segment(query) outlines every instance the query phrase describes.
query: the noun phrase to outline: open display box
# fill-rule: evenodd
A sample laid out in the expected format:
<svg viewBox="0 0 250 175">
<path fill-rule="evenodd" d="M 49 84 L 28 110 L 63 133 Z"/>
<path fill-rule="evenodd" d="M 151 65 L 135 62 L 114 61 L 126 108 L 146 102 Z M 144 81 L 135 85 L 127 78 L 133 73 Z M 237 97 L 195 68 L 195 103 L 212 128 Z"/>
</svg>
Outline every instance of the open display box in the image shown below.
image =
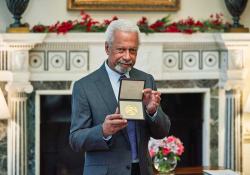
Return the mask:
<svg viewBox="0 0 250 175">
<path fill-rule="evenodd" d="M 125 78 L 120 80 L 121 82 L 119 92 L 118 100 L 119 104 L 119 108 L 120 114 L 124 115 L 123 116 L 123 119 L 132 120 L 146 120 L 144 119 L 143 104 L 143 94 L 142 92 L 145 87 L 145 84 L 146 80 L 142 79 L 129 78 Z"/>
</svg>

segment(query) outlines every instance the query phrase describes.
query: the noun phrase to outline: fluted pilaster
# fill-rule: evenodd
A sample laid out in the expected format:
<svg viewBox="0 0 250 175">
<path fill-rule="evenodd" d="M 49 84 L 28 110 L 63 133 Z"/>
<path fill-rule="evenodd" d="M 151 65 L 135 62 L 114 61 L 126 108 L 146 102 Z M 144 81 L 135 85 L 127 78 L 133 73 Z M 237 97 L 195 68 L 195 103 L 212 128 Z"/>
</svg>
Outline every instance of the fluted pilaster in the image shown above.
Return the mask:
<svg viewBox="0 0 250 175">
<path fill-rule="evenodd" d="M 225 128 L 225 167 L 231 169 L 238 171 L 242 170 L 242 140 L 242 134 L 241 129 L 242 131 L 242 125 L 241 120 L 242 122 L 241 105 L 241 91 L 239 90 L 229 90 L 231 91 L 226 91 L 226 97 Z"/>
<path fill-rule="evenodd" d="M 11 101 L 11 115 L 12 117 L 10 127 L 11 125 L 11 135 L 12 133 L 11 142 L 11 160 L 12 158 L 11 165 L 11 169 L 8 173 L 12 175 L 27 175 L 27 96 L 25 92 L 23 91 L 16 91 L 14 94 L 13 92 L 10 99 Z"/>
</svg>

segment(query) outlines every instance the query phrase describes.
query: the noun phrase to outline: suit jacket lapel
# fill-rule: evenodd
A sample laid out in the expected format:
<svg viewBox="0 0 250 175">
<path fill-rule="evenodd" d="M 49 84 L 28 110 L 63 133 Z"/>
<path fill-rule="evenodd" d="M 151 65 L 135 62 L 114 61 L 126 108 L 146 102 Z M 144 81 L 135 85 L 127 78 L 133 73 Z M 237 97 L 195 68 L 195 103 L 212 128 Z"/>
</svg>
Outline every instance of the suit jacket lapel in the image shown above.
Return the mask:
<svg viewBox="0 0 250 175">
<path fill-rule="evenodd" d="M 111 114 L 114 114 L 118 105 L 113 89 L 109 78 L 105 67 L 105 63 L 104 63 L 99 70 L 99 80 L 95 81 L 97 87 L 105 102 L 109 109 Z M 129 139 L 126 129 L 125 127 L 123 130 L 122 128 L 122 132 L 125 136 L 128 142 L 130 142 Z"/>
<path fill-rule="evenodd" d="M 140 78 L 140 75 L 139 75 L 137 70 L 133 68 L 132 68 L 129 73 L 131 79 L 132 78 Z"/>
<path fill-rule="evenodd" d="M 103 98 L 103 99 L 108 107 L 112 115 L 113 114 L 114 114 L 118 105 L 113 89 L 105 67 L 105 63 L 104 63 L 99 70 L 99 80 L 96 80 L 95 82 L 98 89 L 100 93 Z"/>
<path fill-rule="evenodd" d="M 105 63 L 104 63 L 99 70 L 99 79 L 95 81 L 97 87 L 102 97 L 109 109 L 112 115 L 113 114 L 114 114 L 118 105 L 113 89 L 109 78 L 105 67 Z M 136 122 L 136 128 L 137 144 L 139 150 L 141 124 L 141 122 Z M 135 69 L 132 69 L 130 72 L 130 77 L 133 78 L 140 78 L 140 77 Z M 123 131 L 122 132 L 125 136 L 128 142 L 130 143 L 126 128 L 125 128 L 121 130 Z"/>
</svg>

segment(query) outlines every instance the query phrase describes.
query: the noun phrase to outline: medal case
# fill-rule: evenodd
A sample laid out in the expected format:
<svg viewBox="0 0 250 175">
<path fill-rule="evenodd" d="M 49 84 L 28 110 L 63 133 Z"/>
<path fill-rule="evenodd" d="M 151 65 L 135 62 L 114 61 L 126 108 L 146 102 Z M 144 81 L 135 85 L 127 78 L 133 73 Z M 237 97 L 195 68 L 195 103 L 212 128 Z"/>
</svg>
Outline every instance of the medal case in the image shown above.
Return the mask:
<svg viewBox="0 0 250 175">
<path fill-rule="evenodd" d="M 142 79 L 130 78 L 122 78 L 120 81 L 120 86 L 118 99 L 119 109 L 120 114 L 124 115 L 123 116 L 123 119 L 132 120 L 145 120 L 144 116 L 143 101 L 143 94 L 142 92 L 145 88 L 145 84 L 146 80 Z"/>
</svg>

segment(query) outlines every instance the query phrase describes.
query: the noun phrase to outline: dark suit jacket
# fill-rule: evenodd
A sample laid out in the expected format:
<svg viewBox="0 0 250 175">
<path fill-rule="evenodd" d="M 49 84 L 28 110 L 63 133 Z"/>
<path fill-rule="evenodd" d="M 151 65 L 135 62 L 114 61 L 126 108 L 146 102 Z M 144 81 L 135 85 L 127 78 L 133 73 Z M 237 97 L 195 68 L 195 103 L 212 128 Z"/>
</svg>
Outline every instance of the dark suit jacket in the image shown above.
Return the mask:
<svg viewBox="0 0 250 175">
<path fill-rule="evenodd" d="M 84 175 L 97 175 L 101 174 L 118 175 L 131 175 L 131 163 L 132 157 L 129 139 L 125 128 L 113 135 L 111 140 L 107 143 L 104 141 L 102 133 L 102 125 L 107 115 L 114 114 L 118 105 L 104 63 L 99 69 L 87 76 L 74 83 L 72 98 L 72 109 L 71 124 L 69 140 L 72 149 L 79 152 L 86 151 L 85 156 Z M 138 151 L 141 173 L 143 175 L 153 175 L 152 162 L 148 149 L 148 142 L 150 138 L 161 139 L 168 135 L 170 125 L 170 121 L 166 114 L 162 111 L 161 107 L 158 107 L 158 112 L 156 120 L 153 123 L 149 118 L 144 109 L 145 121 L 136 121 L 136 128 Z M 132 68 L 130 72 L 130 77 L 135 78 L 146 79 L 145 87 L 156 90 L 155 82 L 152 76 L 136 69 Z"/>
</svg>

